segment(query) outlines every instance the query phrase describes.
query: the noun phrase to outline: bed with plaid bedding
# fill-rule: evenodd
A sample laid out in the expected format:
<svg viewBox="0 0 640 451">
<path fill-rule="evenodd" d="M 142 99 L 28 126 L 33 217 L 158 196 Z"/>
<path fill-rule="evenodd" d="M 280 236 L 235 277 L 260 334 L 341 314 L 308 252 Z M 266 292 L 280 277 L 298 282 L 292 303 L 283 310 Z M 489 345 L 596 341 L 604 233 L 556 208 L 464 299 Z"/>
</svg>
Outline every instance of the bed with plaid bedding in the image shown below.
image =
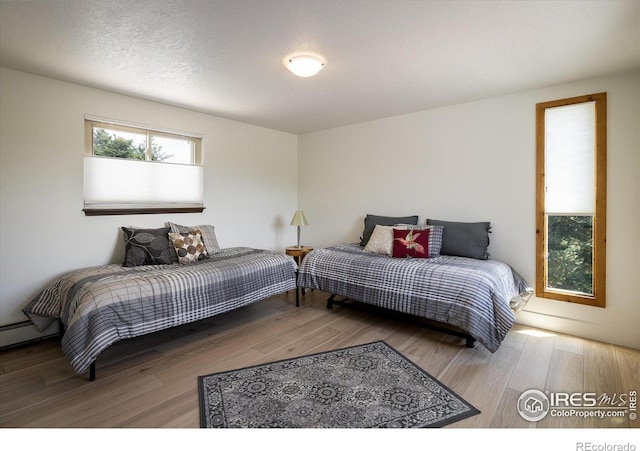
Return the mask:
<svg viewBox="0 0 640 451">
<path fill-rule="evenodd" d="M 77 373 L 84 373 L 102 351 L 117 341 L 146 334 L 220 314 L 296 288 L 296 262 L 292 257 L 275 252 L 243 247 L 223 249 L 202 262 L 185 265 L 178 264 L 125 267 L 115 264 L 87 268 L 65 273 L 46 287 L 22 310 L 41 331 L 57 318 L 61 320 L 64 330 L 61 347 Z"/>
<path fill-rule="evenodd" d="M 428 259 L 415 258 L 411 259 L 397 258 L 366 252 L 357 242 L 311 251 L 300 264 L 298 282 L 300 287 L 323 291 L 334 295 L 435 321 L 461 329 L 492 352 L 496 351 L 515 321 L 515 313 L 510 307 L 510 301 L 531 290 L 528 284 L 506 263 L 496 260 L 480 260 L 463 257 L 444 256 Z"/>
</svg>

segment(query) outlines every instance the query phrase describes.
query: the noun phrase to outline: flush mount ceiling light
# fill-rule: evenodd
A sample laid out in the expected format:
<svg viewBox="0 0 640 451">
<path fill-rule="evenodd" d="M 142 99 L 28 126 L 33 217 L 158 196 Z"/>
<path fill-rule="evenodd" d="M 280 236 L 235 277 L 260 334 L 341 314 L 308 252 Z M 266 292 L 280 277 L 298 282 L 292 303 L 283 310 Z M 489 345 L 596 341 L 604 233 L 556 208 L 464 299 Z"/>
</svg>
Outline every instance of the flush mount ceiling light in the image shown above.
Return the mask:
<svg viewBox="0 0 640 451">
<path fill-rule="evenodd" d="M 325 66 L 325 62 L 322 58 L 312 55 L 295 55 L 297 56 L 292 56 L 285 59 L 285 65 L 291 72 L 300 77 L 310 77 L 316 74 Z"/>
</svg>

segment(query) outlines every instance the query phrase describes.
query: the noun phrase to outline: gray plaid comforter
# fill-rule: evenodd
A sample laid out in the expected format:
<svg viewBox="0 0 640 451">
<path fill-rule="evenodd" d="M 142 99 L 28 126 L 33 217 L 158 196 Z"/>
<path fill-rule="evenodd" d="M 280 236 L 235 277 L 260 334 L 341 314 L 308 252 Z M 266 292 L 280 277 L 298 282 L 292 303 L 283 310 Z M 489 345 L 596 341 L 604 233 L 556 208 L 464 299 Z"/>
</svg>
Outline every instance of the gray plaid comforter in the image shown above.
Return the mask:
<svg viewBox="0 0 640 451">
<path fill-rule="evenodd" d="M 41 329 L 47 326 L 40 321 L 44 318 L 60 319 L 65 330 L 62 340 L 62 348 L 76 372 L 83 373 L 102 351 L 115 342 L 210 317 L 296 288 L 296 263 L 292 257 L 269 251 L 240 247 L 225 249 L 204 261 L 187 265 L 176 264 L 129 267 L 114 264 L 83 269 L 66 273 L 52 282 L 22 310 Z"/>
<path fill-rule="evenodd" d="M 299 268 L 298 286 L 327 292 L 354 300 L 429 319 L 457 327 L 465 331 L 492 352 L 496 351 L 515 321 L 515 314 L 508 305 L 511 299 L 530 289 L 527 283 L 505 263 L 497 260 L 479 260 L 461 257 L 443 256 L 431 259 L 401 259 L 365 252 L 357 243 L 351 243 L 313 251 L 305 257 Z"/>
</svg>

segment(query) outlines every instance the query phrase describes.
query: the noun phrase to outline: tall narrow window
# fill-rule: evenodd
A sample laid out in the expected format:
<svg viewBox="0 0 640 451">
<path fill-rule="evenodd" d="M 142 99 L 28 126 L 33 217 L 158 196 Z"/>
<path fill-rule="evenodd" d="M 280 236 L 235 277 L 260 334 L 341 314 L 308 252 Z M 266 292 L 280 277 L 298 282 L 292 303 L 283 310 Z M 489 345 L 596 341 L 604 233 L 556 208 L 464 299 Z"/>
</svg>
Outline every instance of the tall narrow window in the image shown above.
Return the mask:
<svg viewBox="0 0 640 451">
<path fill-rule="evenodd" d="M 603 307 L 605 306 L 606 242 L 606 92 L 591 95 L 559 100 L 537 104 L 536 118 L 537 136 L 537 160 L 536 265 L 536 295 L 540 297 Z"/>
</svg>

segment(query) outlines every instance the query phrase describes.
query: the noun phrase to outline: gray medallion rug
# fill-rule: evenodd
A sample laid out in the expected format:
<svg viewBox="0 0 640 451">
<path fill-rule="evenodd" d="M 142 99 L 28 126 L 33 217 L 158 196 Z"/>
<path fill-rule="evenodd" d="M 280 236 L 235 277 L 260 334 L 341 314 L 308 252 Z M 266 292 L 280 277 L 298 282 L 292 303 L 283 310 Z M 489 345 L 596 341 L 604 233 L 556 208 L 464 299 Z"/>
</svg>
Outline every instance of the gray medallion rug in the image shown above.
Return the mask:
<svg viewBox="0 0 640 451">
<path fill-rule="evenodd" d="M 378 341 L 371 343 L 204 376 L 198 378 L 201 428 L 403 428 L 440 427 L 481 412 L 384 342 Z"/>
</svg>

